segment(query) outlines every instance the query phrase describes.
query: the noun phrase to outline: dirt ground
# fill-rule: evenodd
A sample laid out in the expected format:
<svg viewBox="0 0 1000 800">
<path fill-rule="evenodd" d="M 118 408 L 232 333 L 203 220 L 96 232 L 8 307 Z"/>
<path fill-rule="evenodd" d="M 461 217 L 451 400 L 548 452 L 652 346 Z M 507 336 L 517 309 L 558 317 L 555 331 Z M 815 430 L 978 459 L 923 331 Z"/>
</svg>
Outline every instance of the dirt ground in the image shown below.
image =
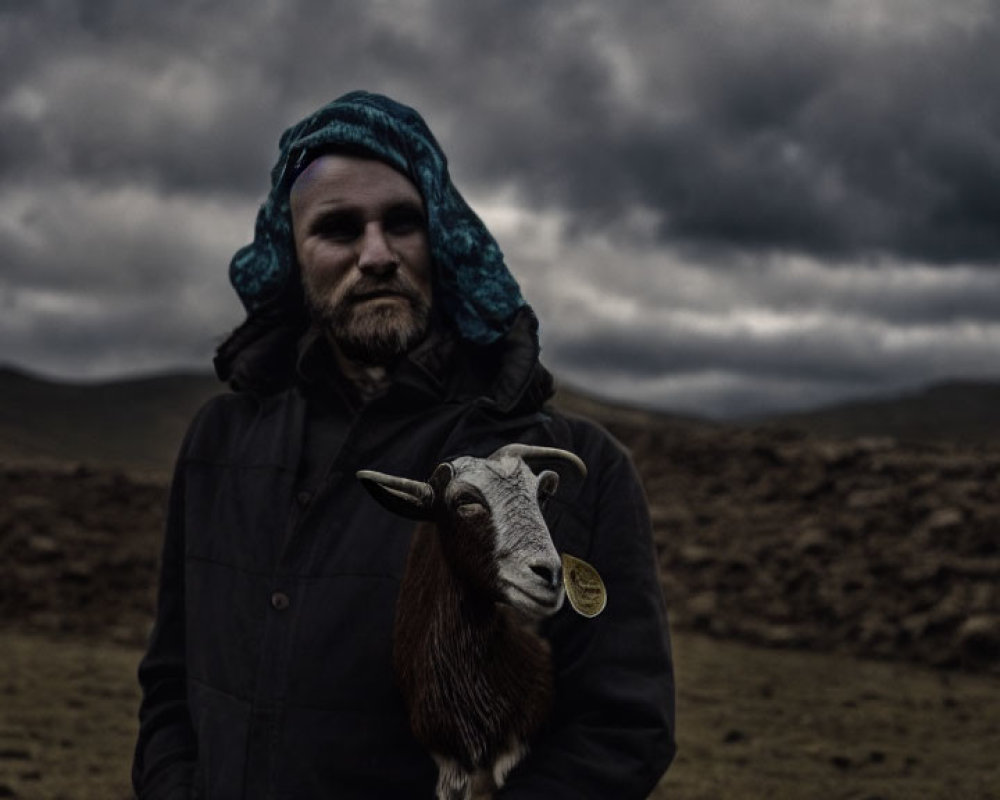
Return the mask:
<svg viewBox="0 0 1000 800">
<path fill-rule="evenodd" d="M 771 650 L 689 634 L 674 635 L 678 693 L 678 758 L 653 796 L 657 800 L 717 800 L 724 797 L 745 800 L 799 800 L 803 798 L 855 800 L 994 799 L 1000 795 L 1000 679 L 840 655 Z"/>
<path fill-rule="evenodd" d="M 1000 680 L 994 676 L 970 675 L 904 664 L 868 661 L 846 656 L 763 649 L 680 632 L 674 638 L 678 691 L 679 756 L 654 794 L 655 800 L 782 799 L 916 800 L 935 798 L 983 799 L 1000 797 Z M 136 728 L 137 688 L 134 677 L 140 651 L 137 647 L 0 631 L 5 670 L 0 682 L 0 797 L 32 800 L 123 800 L 130 797 L 128 772 Z"/>
<path fill-rule="evenodd" d="M 140 653 L 137 648 L 85 640 L 61 641 L 41 636 L 4 632 L 0 634 L 0 650 L 4 665 L 0 686 L 0 797 L 30 800 L 123 800 L 132 796 L 127 776 L 137 728 L 138 688 L 134 676 Z"/>
<path fill-rule="evenodd" d="M 779 433 L 620 427 L 614 432 L 631 447 L 649 495 L 658 558 L 674 632 L 680 755 L 653 797 L 662 800 L 833 798 L 869 800 L 1000 797 L 1000 449 L 904 445 L 882 440 L 832 442 Z M 139 698 L 134 673 L 151 620 L 166 485 L 115 470 L 69 464 L 42 467 L 0 463 L 0 798 L 122 800 L 130 796 L 128 778 Z"/>
</svg>

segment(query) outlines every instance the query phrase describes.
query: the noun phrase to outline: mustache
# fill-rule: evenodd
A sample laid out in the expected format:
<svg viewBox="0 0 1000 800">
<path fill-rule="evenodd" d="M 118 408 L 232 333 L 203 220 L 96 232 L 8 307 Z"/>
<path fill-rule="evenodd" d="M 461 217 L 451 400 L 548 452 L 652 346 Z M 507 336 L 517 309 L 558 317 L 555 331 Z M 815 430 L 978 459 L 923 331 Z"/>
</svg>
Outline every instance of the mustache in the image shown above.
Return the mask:
<svg viewBox="0 0 1000 800">
<path fill-rule="evenodd" d="M 345 293 L 343 300 L 347 303 L 354 303 L 369 299 L 374 296 L 393 294 L 404 296 L 415 304 L 420 302 L 420 295 L 416 287 L 404 277 L 397 274 L 387 278 L 378 278 L 362 277 Z"/>
</svg>

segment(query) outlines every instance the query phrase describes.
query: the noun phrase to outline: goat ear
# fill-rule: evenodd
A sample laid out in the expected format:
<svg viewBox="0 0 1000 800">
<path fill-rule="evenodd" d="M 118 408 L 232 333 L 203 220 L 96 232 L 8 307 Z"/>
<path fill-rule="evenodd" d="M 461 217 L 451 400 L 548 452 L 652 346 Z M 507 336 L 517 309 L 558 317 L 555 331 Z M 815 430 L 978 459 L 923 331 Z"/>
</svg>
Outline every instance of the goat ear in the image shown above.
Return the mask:
<svg viewBox="0 0 1000 800">
<path fill-rule="evenodd" d="M 513 443 L 501 447 L 488 458 L 495 459 L 507 456 L 514 456 L 522 458 L 536 474 L 546 470 L 556 471 L 561 480 L 563 488 L 562 494 L 571 497 L 575 495 L 587 474 L 586 464 L 576 454 L 564 449 Z"/>
<path fill-rule="evenodd" d="M 391 512 L 409 519 L 420 521 L 431 519 L 434 500 L 434 490 L 426 483 L 412 480 L 370 470 L 361 470 L 355 474 L 374 499 Z"/>
<path fill-rule="evenodd" d="M 539 481 L 538 486 L 540 493 L 545 496 L 550 496 L 555 494 L 560 484 L 559 474 L 552 470 L 543 470 L 538 476 Z"/>
<path fill-rule="evenodd" d="M 451 464 L 447 462 L 443 462 L 436 467 L 428 482 L 435 495 L 443 497 L 445 488 L 454 476 L 454 469 Z"/>
</svg>

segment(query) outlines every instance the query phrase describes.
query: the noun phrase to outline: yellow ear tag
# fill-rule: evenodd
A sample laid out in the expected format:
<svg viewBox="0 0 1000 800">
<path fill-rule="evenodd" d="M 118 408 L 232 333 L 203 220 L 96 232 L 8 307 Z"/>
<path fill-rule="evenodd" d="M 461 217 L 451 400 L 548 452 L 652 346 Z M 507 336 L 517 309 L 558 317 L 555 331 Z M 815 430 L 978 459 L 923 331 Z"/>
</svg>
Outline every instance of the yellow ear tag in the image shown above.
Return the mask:
<svg viewBox="0 0 1000 800">
<path fill-rule="evenodd" d="M 564 553 L 561 556 L 563 568 L 563 581 L 566 593 L 571 605 L 576 612 L 585 617 L 592 618 L 598 615 L 605 609 L 607 602 L 607 592 L 601 577 L 594 567 L 582 560 Z"/>
</svg>

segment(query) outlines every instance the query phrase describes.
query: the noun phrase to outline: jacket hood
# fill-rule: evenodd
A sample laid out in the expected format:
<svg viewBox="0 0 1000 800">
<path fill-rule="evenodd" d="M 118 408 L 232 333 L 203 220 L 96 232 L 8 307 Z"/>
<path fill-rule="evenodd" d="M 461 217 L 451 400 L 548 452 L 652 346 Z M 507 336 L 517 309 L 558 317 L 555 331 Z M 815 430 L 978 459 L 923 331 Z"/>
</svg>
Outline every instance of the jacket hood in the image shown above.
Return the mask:
<svg viewBox="0 0 1000 800">
<path fill-rule="evenodd" d="M 538 321 L 531 307 L 525 306 L 515 316 L 507 333 L 490 345 L 474 345 L 439 329 L 393 366 L 392 386 L 378 401 L 384 407 L 398 406 L 410 409 L 441 404 L 473 403 L 489 415 L 512 416 L 537 412 L 552 396 L 554 389 L 553 377 L 539 360 Z M 300 340 L 295 379 L 305 392 L 329 397 L 331 393 L 347 406 L 357 409 L 357 398 L 342 383 L 343 379 L 323 333 L 313 328 Z"/>
<path fill-rule="evenodd" d="M 506 333 L 516 312 L 525 305 L 516 281 L 507 269 L 500 247 L 451 182 L 444 154 L 421 116 L 413 109 L 378 94 L 356 91 L 340 97 L 286 130 L 281 137 L 279 158 L 271 173 L 271 189 L 257 216 L 254 240 L 235 254 L 229 268 L 230 280 L 250 316 L 288 293 L 299 281 L 289 207 L 290 188 L 300 173 L 316 157 L 331 151 L 349 152 L 381 160 L 407 176 L 421 192 L 427 211 L 428 237 L 434 268 L 434 301 L 462 338 L 477 344 L 491 344 Z"/>
</svg>

